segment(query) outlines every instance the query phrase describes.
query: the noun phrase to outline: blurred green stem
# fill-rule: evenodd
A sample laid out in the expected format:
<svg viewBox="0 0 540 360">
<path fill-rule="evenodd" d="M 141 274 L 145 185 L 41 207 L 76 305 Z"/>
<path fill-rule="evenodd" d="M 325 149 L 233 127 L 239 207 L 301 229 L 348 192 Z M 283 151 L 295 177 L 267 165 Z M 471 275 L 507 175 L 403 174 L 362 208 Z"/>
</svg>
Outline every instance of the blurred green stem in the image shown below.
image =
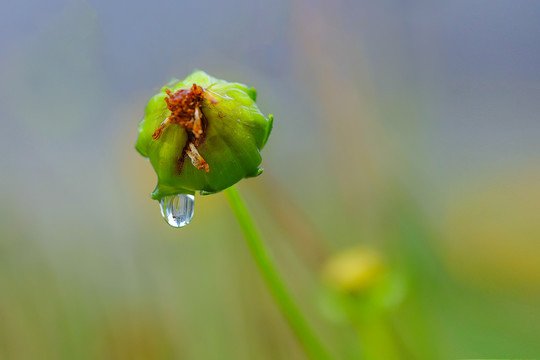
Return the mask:
<svg viewBox="0 0 540 360">
<path fill-rule="evenodd" d="M 275 300 L 309 358 L 319 360 L 324 360 L 331 359 L 322 344 L 311 329 L 295 303 L 289 291 L 280 276 L 254 225 L 247 208 L 236 188 L 233 185 L 224 191 L 227 199 L 237 219 L 246 239 L 248 246 L 261 273 Z"/>
<path fill-rule="evenodd" d="M 400 350 L 398 347 L 389 325 L 382 317 L 377 317 L 366 321 L 361 324 L 357 324 L 356 326 L 364 352 L 364 358 L 367 360 L 397 360 L 407 358 Z"/>
</svg>

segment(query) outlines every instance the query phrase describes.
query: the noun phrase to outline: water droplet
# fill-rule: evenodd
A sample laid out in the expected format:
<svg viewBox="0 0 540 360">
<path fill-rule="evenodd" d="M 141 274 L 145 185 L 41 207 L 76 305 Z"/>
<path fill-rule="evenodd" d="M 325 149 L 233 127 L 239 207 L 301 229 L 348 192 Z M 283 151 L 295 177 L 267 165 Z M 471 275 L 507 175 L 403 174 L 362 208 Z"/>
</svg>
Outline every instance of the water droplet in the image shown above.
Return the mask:
<svg viewBox="0 0 540 360">
<path fill-rule="evenodd" d="M 178 228 L 186 226 L 192 219 L 194 212 L 194 195 L 186 194 L 178 194 L 175 195 L 163 197 L 160 201 L 161 214 L 170 226 Z"/>
</svg>

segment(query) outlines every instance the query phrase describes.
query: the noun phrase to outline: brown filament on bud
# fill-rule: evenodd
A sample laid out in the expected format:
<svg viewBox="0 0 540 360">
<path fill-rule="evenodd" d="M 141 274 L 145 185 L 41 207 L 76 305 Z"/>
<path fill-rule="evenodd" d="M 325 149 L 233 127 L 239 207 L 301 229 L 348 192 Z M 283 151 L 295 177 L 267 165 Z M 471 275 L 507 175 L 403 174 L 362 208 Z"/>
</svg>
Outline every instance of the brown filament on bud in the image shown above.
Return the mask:
<svg viewBox="0 0 540 360">
<path fill-rule="evenodd" d="M 197 149 L 193 143 L 189 143 L 189 150 L 185 150 L 187 154 L 190 158 L 192 162 L 192 164 L 200 170 L 204 170 L 209 173 L 209 166 L 199 153 Z"/>
<path fill-rule="evenodd" d="M 202 112 L 198 109 L 200 108 L 196 107 L 194 113 L 194 120 L 193 124 L 192 131 L 195 137 L 198 138 L 203 134 L 203 130 L 202 117 L 203 117 Z"/>
<path fill-rule="evenodd" d="M 192 163 L 197 169 L 209 172 L 209 165 L 198 152 L 197 147 L 204 141 L 205 135 L 205 131 L 208 125 L 206 118 L 200 108 L 201 105 L 205 98 L 212 103 L 217 103 L 217 100 L 207 93 L 199 86 L 194 84 L 190 89 L 182 89 L 173 93 L 168 89 L 164 89 L 168 96 L 165 100 L 167 107 L 171 112 L 170 116 L 157 127 L 152 137 L 154 140 L 158 140 L 166 127 L 171 124 L 178 124 L 186 129 L 188 140 L 178 160 L 178 171 L 181 171 L 186 155 L 190 158 Z"/>
<path fill-rule="evenodd" d="M 160 138 L 162 132 L 171 122 L 170 123 L 170 118 L 166 118 L 155 131 L 153 135 L 152 136 L 153 139 L 156 140 Z"/>
</svg>

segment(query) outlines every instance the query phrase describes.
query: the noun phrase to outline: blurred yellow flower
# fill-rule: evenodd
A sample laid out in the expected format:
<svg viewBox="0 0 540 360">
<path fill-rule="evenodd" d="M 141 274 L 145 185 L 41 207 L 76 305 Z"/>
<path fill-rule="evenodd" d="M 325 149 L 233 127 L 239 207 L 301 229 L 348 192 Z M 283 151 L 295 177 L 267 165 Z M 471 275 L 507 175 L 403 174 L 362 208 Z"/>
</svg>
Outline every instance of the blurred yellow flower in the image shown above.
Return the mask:
<svg viewBox="0 0 540 360">
<path fill-rule="evenodd" d="M 322 271 L 322 280 L 329 286 L 337 290 L 344 292 L 356 293 L 361 292 L 369 288 L 380 279 L 384 269 L 384 263 L 379 253 L 375 250 L 370 248 L 360 246 L 358 247 L 350 248 L 333 255 L 325 264 Z"/>
</svg>

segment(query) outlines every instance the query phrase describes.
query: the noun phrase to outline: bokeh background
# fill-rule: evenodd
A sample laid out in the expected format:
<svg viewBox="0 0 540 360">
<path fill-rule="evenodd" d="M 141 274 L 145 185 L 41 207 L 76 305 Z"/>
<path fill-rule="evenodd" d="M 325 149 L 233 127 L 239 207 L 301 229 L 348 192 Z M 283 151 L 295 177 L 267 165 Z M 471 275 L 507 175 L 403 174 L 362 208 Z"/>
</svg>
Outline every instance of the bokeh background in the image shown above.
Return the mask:
<svg viewBox="0 0 540 360">
<path fill-rule="evenodd" d="M 242 82 L 257 87 L 261 111 L 275 114 L 274 130 L 263 153 L 265 173 L 261 177 L 242 181 L 239 185 L 284 276 L 314 328 L 336 359 L 361 359 L 370 346 L 380 359 L 391 342 L 398 343 L 402 359 L 540 357 L 540 3 L 536 1 L 453 1 L 449 2 L 359 1 L 139 1 L 25 0 L 2 3 L 0 14 L 0 200 L 0 359 L 304 359 L 303 353 L 265 288 L 223 194 L 197 198 L 194 220 L 186 229 L 171 229 L 161 218 L 158 204 L 149 197 L 157 179 L 149 163 L 133 150 L 146 101 L 172 77 L 182 78 L 198 67 L 219 78 Z M 323 264 L 337 252 L 360 245 L 377 252 L 398 283 L 398 299 L 385 316 L 386 332 L 369 322 L 351 323 L 329 296 L 328 284 L 320 280 Z M 381 335 L 372 342 L 364 333 Z"/>
</svg>

